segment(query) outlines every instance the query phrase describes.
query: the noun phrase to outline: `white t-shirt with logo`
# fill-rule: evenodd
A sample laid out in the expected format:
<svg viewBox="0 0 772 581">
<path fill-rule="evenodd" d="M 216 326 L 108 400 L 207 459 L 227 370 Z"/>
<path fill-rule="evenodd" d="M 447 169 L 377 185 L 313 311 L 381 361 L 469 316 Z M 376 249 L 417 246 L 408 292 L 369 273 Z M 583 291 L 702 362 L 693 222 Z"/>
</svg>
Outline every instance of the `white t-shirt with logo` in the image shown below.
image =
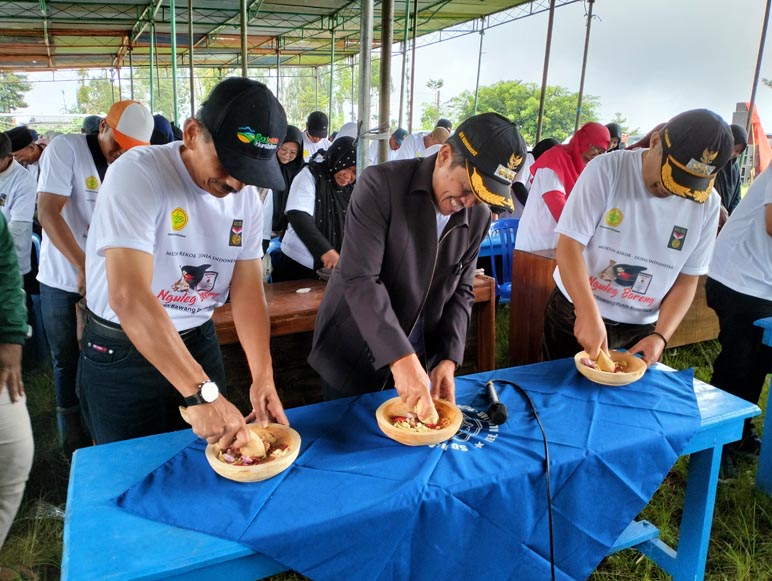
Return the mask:
<svg viewBox="0 0 772 581">
<path fill-rule="evenodd" d="M 712 278 L 737 292 L 772 302 L 772 237 L 766 231 L 766 206 L 772 204 L 772 169 L 768 169 L 757 177 L 722 229 L 718 237 L 708 274 Z"/>
<path fill-rule="evenodd" d="M 408 134 L 404 139 L 396 155 L 395 159 L 410 159 L 423 157 L 427 148 L 424 144 L 424 137 L 430 134 L 427 132 L 419 132 L 421 133 Z"/>
<path fill-rule="evenodd" d="M 675 195 L 664 198 L 656 198 L 646 188 L 641 175 L 642 150 L 612 152 L 599 156 L 587 165 L 573 189 L 555 230 L 585 245 L 583 254 L 593 294 L 602 317 L 613 321 L 636 324 L 654 323 L 658 319 L 661 302 L 680 274 L 693 275 L 705 274 L 713 251 L 718 223 L 720 198 L 715 189 L 703 205 Z M 556 268 L 554 278 L 564 296 L 569 296 Z"/>
<path fill-rule="evenodd" d="M 371 165 L 375 165 L 379 163 L 378 158 L 378 149 L 380 142 L 379 140 L 373 140 L 369 147 L 368 152 L 368 158 Z M 391 161 L 395 159 L 399 150 L 399 147 L 397 150 L 393 150 L 389 144 L 387 147 L 388 152 L 387 161 Z"/>
<path fill-rule="evenodd" d="M 323 138 L 315 143 L 310 140 L 307 131 L 303 131 L 303 158 L 306 163 L 311 159 L 316 152 L 322 149 L 328 150 L 331 144 L 328 138 Z"/>
<path fill-rule="evenodd" d="M 254 188 L 248 188 L 220 199 L 199 188 L 193 181 L 180 156 L 181 141 L 162 146 L 132 148 L 110 166 L 95 210 L 86 253 L 86 268 L 89 309 L 98 316 L 116 323 L 121 322 L 110 307 L 104 256 L 108 248 L 129 248 L 153 255 L 152 292 L 165 308 L 178 332 L 199 326 L 211 318 L 213 309 L 226 302 L 236 261 L 262 258 L 262 204 Z"/>
<path fill-rule="evenodd" d="M 33 221 L 37 194 L 37 188 L 35 180 L 29 172 L 13 158 L 7 170 L 0 172 L 0 211 L 4 216 L 14 237 L 14 242 L 21 273 L 25 274 L 31 271 L 30 258 L 31 232 L 31 225 Z M 26 223 L 27 227 L 17 228 L 15 223 Z M 23 236 L 23 241 L 17 238 Z"/>
<path fill-rule="evenodd" d="M 38 192 L 45 192 L 70 198 L 66 203 L 61 213 L 80 248 L 85 250 L 87 234 L 101 182 L 84 134 L 58 135 L 46 148 L 40 159 L 40 174 L 37 188 Z M 40 263 L 37 279 L 48 286 L 71 292 L 78 292 L 76 269 L 51 242 L 44 229 L 42 239 Z"/>
<path fill-rule="evenodd" d="M 527 200 L 520 219 L 515 244 L 516 249 L 526 251 L 536 251 L 557 248 L 557 234 L 555 230 L 557 223 L 554 218 L 543 198 L 544 194 L 553 191 L 565 192 L 563 184 L 556 173 L 551 168 L 539 168 L 533 177 Z"/>
<path fill-rule="evenodd" d="M 305 212 L 311 216 L 315 216 L 316 186 L 315 179 L 308 167 L 304 167 L 296 176 L 291 185 L 284 213 L 294 210 Z M 281 242 L 281 249 L 283 254 L 306 267 L 311 269 L 315 266 L 313 257 L 290 223 Z"/>
</svg>

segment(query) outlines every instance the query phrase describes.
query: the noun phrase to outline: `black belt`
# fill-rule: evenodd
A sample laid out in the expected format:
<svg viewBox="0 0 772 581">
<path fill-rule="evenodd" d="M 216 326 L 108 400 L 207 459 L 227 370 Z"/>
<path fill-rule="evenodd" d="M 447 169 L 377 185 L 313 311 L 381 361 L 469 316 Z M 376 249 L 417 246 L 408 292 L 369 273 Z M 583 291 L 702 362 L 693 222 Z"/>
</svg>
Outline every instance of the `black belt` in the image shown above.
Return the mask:
<svg viewBox="0 0 772 581">
<path fill-rule="evenodd" d="M 106 320 L 96 315 L 88 309 L 86 322 L 92 324 L 96 327 L 99 334 L 107 336 L 113 339 L 131 341 L 119 324 Z M 184 339 L 193 336 L 193 334 L 201 330 L 203 325 L 179 332 L 180 338 Z"/>
</svg>

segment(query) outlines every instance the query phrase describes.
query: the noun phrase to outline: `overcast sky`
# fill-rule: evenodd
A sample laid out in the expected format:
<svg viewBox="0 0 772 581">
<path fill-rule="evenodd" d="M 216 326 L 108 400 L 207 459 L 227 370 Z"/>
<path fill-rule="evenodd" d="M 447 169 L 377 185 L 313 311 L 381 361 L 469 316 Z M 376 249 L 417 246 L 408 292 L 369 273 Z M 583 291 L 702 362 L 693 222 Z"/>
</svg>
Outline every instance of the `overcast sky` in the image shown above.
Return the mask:
<svg viewBox="0 0 772 581">
<path fill-rule="evenodd" d="M 584 92 L 600 98 L 602 122 L 610 122 L 615 112 L 620 112 L 631 128 L 640 128 L 642 132 L 684 110 L 699 107 L 712 109 L 730 122 L 737 102 L 750 99 L 765 7 L 765 0 L 596 0 Z M 480 85 L 487 85 L 503 80 L 519 80 L 541 84 L 548 16 L 544 14 L 526 18 L 488 30 L 484 36 Z M 474 90 L 477 69 L 479 34 L 472 35 L 418 49 L 416 60 L 416 109 L 424 102 L 434 102 L 434 92 L 426 87 L 428 79 L 442 79 L 441 100 L 445 101 L 465 90 Z M 578 2 L 556 9 L 548 82 L 578 92 L 585 32 L 585 2 Z M 28 98 L 30 109 L 40 113 L 59 113 L 63 103 L 72 104 L 74 83 L 62 83 L 53 90 L 51 83 L 38 83 Z M 772 90 L 759 83 L 756 103 L 767 133 L 772 132 Z M 760 77 L 772 78 L 772 30 L 768 35 Z M 393 59 L 395 85 L 400 77 L 401 59 Z M 392 118 L 398 115 L 399 99 L 396 94 L 392 98 Z"/>
</svg>

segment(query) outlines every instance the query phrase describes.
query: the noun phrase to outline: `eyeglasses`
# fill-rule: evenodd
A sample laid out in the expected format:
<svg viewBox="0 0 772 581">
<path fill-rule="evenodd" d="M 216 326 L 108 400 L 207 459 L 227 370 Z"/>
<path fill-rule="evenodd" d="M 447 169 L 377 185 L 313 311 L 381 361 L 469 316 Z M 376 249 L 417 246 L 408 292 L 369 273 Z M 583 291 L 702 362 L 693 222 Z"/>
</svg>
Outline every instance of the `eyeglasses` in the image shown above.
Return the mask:
<svg viewBox="0 0 772 581">
<path fill-rule="evenodd" d="M 591 153 L 595 156 L 602 154 L 606 152 L 606 149 L 596 146 L 591 146 L 590 149 Z"/>
</svg>

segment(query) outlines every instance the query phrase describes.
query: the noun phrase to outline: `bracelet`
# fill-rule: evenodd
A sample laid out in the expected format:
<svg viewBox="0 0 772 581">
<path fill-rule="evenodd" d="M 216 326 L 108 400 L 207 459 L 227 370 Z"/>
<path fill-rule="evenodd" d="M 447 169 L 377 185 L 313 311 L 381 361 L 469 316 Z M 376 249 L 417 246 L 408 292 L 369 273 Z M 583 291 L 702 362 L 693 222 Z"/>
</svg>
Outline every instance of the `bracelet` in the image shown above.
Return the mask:
<svg viewBox="0 0 772 581">
<path fill-rule="evenodd" d="M 663 350 L 667 348 L 668 344 L 668 341 L 664 335 L 656 331 L 652 331 L 649 336 L 654 335 L 655 335 L 659 337 L 663 340 L 664 344 Z"/>
</svg>

